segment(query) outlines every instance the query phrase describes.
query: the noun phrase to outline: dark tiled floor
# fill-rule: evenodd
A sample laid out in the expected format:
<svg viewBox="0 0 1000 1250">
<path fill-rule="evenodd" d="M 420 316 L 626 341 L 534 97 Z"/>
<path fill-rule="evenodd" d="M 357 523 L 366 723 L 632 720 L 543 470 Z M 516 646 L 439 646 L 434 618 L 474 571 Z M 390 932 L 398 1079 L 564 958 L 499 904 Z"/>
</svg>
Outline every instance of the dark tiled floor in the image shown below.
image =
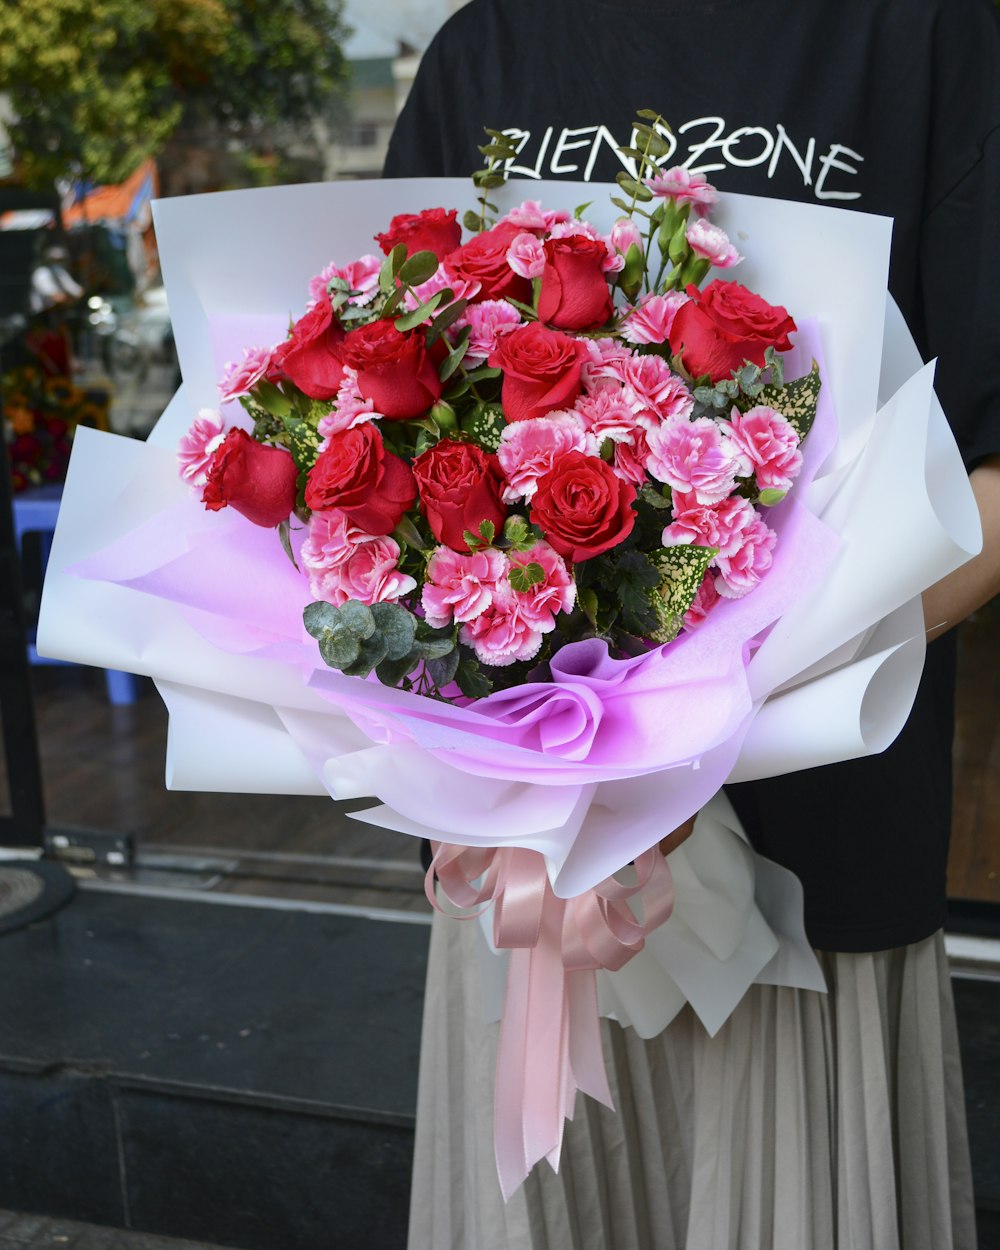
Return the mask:
<svg viewBox="0 0 1000 1250">
<path fill-rule="evenodd" d="M 144 1234 L 81 1224 L 73 1221 L 48 1219 L 44 1217 L 0 1211 L 0 1250 L 217 1250 L 204 1242 L 183 1241 Z"/>
</svg>

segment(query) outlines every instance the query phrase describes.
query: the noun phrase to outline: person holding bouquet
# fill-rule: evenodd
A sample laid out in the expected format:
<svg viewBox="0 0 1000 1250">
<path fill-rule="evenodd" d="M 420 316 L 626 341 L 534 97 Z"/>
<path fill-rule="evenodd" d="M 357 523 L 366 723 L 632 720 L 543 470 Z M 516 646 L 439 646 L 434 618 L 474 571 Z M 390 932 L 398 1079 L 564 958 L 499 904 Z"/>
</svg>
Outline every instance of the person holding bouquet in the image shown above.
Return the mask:
<svg viewBox="0 0 1000 1250">
<path fill-rule="evenodd" d="M 496 1184 L 490 1144 L 493 1034 L 479 1017 L 474 926 L 435 925 L 429 973 L 410 1239 L 411 1250 L 534 1248 L 873 1250 L 972 1250 L 975 1230 L 955 1023 L 941 933 L 951 801 L 950 759 L 955 651 L 953 626 L 1000 589 L 1000 245 L 992 216 L 1000 197 L 1000 36 L 996 14 L 984 0 L 889 0 L 883 5 L 654 0 L 473 0 L 447 23 L 427 52 L 390 144 L 387 176 L 458 175 L 476 166 L 483 124 L 505 129 L 519 146 L 510 177 L 610 180 L 620 171 L 636 108 L 655 107 L 671 122 L 663 170 L 679 170 L 693 199 L 719 189 L 851 208 L 894 217 L 889 285 L 925 358 L 938 356 L 937 389 L 970 471 L 983 522 L 984 553 L 924 597 L 930 646 L 920 692 L 907 726 L 889 751 L 871 758 L 729 788 L 732 800 L 757 851 L 794 871 L 804 885 L 806 929 L 826 973 L 829 994 L 755 985 L 713 1040 L 688 1010 L 650 1042 L 606 1021 L 602 1025 L 616 1114 L 586 1102 L 567 1129 L 559 1175 L 538 1167 L 506 1205 Z"/>
</svg>

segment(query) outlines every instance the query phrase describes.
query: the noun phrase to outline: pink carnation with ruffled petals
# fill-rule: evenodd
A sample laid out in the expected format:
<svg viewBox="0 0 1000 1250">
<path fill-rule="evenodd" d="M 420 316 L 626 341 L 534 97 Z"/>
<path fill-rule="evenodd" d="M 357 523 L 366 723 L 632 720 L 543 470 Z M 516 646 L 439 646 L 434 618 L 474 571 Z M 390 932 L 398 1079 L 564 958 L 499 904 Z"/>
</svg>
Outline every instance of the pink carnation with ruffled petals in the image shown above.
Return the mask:
<svg viewBox="0 0 1000 1250">
<path fill-rule="evenodd" d="M 508 666 L 518 661 L 532 658 L 539 652 L 543 639 L 543 633 L 526 616 L 519 598 L 506 581 L 495 587 L 490 606 L 473 620 L 460 628 L 460 641 L 473 648 L 478 658 L 485 664 L 499 667 Z"/>
<path fill-rule="evenodd" d="M 678 204 L 690 203 L 697 215 L 702 216 L 717 202 L 718 193 L 702 174 L 693 173 L 681 167 L 675 167 L 645 180 L 645 184 L 656 196 L 673 198 Z"/>
<path fill-rule="evenodd" d="M 683 619 L 684 625 L 689 631 L 697 629 L 703 622 L 720 597 L 715 585 L 715 575 L 711 573 L 706 573 L 693 601 Z"/>
<path fill-rule="evenodd" d="M 378 281 L 383 259 L 369 254 L 340 267 L 334 263 L 327 265 L 321 273 L 311 279 L 309 285 L 310 303 L 316 303 L 325 298 L 330 280 L 336 277 L 343 279 L 356 294 L 349 297 L 348 302 L 359 306 L 368 303 L 378 291 Z"/>
<path fill-rule="evenodd" d="M 376 411 L 372 400 L 363 398 L 357 385 L 357 371 L 345 366 L 341 383 L 334 401 L 334 406 L 330 413 L 320 418 L 317 426 L 318 432 L 322 438 L 327 439 L 335 434 L 362 424 L 367 421 L 378 419 L 383 415 Z"/>
<path fill-rule="evenodd" d="M 721 423 L 734 443 L 750 462 L 759 488 L 787 491 L 801 469 L 802 459 L 798 437 L 794 428 L 784 416 L 770 407 L 759 406 L 742 413 L 734 407 L 730 421 Z"/>
<path fill-rule="evenodd" d="M 739 263 L 743 258 L 730 241 L 725 231 L 705 219 L 697 218 L 688 225 L 685 234 L 688 244 L 696 255 L 708 260 L 717 268 L 723 269 L 732 267 Z"/>
<path fill-rule="evenodd" d="M 207 475 L 215 453 L 224 440 L 230 426 L 215 409 L 200 409 L 195 420 L 178 445 L 179 472 L 183 481 L 200 494 L 207 481 Z"/>
<path fill-rule="evenodd" d="M 757 519 L 757 514 L 751 503 L 741 496 L 732 496 L 715 505 L 700 504 L 694 495 L 675 492 L 672 500 L 673 522 L 663 530 L 662 541 L 664 546 L 691 544 L 719 548 L 719 554 L 725 557 L 735 556 L 743 542 L 744 533 Z"/>
<path fill-rule="evenodd" d="M 623 337 L 629 342 L 636 344 L 666 344 L 677 311 L 690 297 L 681 292 L 669 292 L 663 295 L 651 294 L 644 296 L 634 308 L 625 315 L 622 324 Z"/>
<path fill-rule="evenodd" d="M 593 392 L 611 384 L 620 383 L 621 377 L 619 366 L 633 355 L 631 350 L 624 344 L 615 339 L 604 338 L 595 340 L 584 340 L 588 356 L 583 366 L 581 376 L 584 388 L 587 392 Z"/>
<path fill-rule="evenodd" d="M 539 238 L 529 232 L 522 232 L 514 237 L 507 252 L 507 260 L 512 270 L 520 276 L 529 279 L 540 278 L 545 268 L 546 258 L 543 244 Z"/>
<path fill-rule="evenodd" d="M 619 375 L 627 391 L 638 409 L 650 409 L 662 420 L 675 417 L 687 418 L 693 409 L 693 396 L 684 383 L 671 369 L 663 358 L 655 355 L 646 356 L 632 355 L 621 364 Z"/>
<path fill-rule="evenodd" d="M 258 383 L 265 378 L 271 365 L 274 347 L 251 347 L 243 349 L 243 361 L 226 363 L 223 377 L 218 386 L 221 398 L 225 402 L 249 394 Z"/>
<path fill-rule="evenodd" d="M 570 215 L 567 210 L 544 210 L 539 202 L 527 200 L 500 219 L 498 225 L 510 224 L 529 230 L 549 231 L 555 225 L 569 220 Z"/>
<path fill-rule="evenodd" d="M 743 532 L 743 541 L 738 551 L 732 556 L 718 556 L 715 560 L 718 574 L 715 580 L 715 586 L 720 595 L 727 598 L 741 598 L 754 589 L 765 572 L 771 567 L 777 536 L 758 516 Z"/>
<path fill-rule="evenodd" d="M 539 418 L 532 418 L 507 425 L 502 434 L 497 456 L 508 484 L 501 495 L 505 503 L 512 503 L 522 499 L 531 499 L 535 492 L 538 478 L 550 471 L 557 459 L 570 450 L 587 451 L 587 438 L 583 421 L 573 412 L 554 412 Z"/>
<path fill-rule="evenodd" d="M 435 628 L 450 624 L 453 619 L 462 623 L 472 621 L 491 605 L 496 584 L 507 575 L 508 565 L 507 557 L 495 547 L 464 554 L 439 545 L 428 562 L 422 596 L 422 604 L 427 623 Z"/>
<path fill-rule="evenodd" d="M 465 358 L 468 363 L 478 363 L 486 359 L 495 349 L 502 336 L 521 325 L 521 316 L 516 309 L 505 300 L 485 300 L 468 306 L 454 324 L 454 329 L 458 330 L 467 325 L 472 327 Z"/>
<path fill-rule="evenodd" d="M 616 443 L 624 443 L 632 439 L 638 425 L 637 406 L 632 395 L 620 386 L 608 386 L 589 395 L 580 396 L 573 410 L 582 421 L 587 433 L 592 436 L 592 451 L 597 452 L 603 439 L 610 439 Z"/>
<path fill-rule="evenodd" d="M 543 634 L 555 628 L 554 616 L 560 612 L 568 612 L 572 610 L 576 597 L 576 586 L 564 560 L 547 542 L 540 541 L 527 551 L 512 551 L 509 558 L 511 567 L 525 567 L 533 563 L 541 567 L 545 578 L 534 585 L 526 592 L 514 591 L 524 618 Z"/>
<path fill-rule="evenodd" d="M 307 573 L 311 594 L 338 607 L 350 599 L 364 603 L 393 602 L 416 588 L 415 579 L 399 571 L 400 549 L 394 540 L 386 536 L 372 536 L 349 524 L 344 513 L 336 509 L 312 514 L 309 525 L 309 533 L 302 546 L 300 558 Z"/>
<path fill-rule="evenodd" d="M 728 440 L 724 440 L 716 422 L 707 417 L 691 421 L 681 417 L 672 417 L 658 426 L 646 429 L 649 454 L 645 467 L 652 477 L 683 493 L 694 493 L 699 503 L 712 504 L 720 502 L 733 492 L 739 466 L 738 458 Z"/>
<path fill-rule="evenodd" d="M 649 449 L 643 424 L 638 424 L 626 440 L 615 443 L 612 467 L 617 476 L 637 487 L 641 487 L 647 480 L 646 464 L 649 454 Z"/>
</svg>

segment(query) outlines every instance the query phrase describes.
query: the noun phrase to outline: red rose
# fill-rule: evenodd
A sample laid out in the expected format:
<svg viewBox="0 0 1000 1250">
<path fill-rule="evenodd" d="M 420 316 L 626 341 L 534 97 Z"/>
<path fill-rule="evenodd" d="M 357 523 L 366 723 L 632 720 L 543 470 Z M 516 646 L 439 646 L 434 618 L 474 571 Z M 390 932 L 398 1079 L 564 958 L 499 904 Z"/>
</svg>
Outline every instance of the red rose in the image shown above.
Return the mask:
<svg viewBox="0 0 1000 1250">
<path fill-rule="evenodd" d="M 390 534 L 416 498 L 416 484 L 409 466 L 400 458 L 386 450 L 381 435 L 371 423 L 364 423 L 353 428 L 334 434 L 309 473 L 305 493 L 305 503 L 314 511 L 342 510 L 353 524 L 370 535 Z"/>
<path fill-rule="evenodd" d="M 696 378 L 707 374 L 713 383 L 729 377 L 748 360 L 759 366 L 764 365 L 764 351 L 770 346 L 781 352 L 790 349 L 788 334 L 797 327 L 784 307 L 770 305 L 759 296 L 735 282 L 715 280 L 703 290 L 688 286 L 689 300 L 677 311 L 669 333 L 670 350 L 680 354 L 685 368 Z"/>
<path fill-rule="evenodd" d="M 434 207 L 415 214 L 400 214 L 393 218 L 387 231 L 373 236 L 386 256 L 400 243 L 405 244 L 409 257 L 420 251 L 432 251 L 440 262 L 446 255 L 459 247 L 461 242 L 461 227 L 456 221 L 457 211 Z"/>
<path fill-rule="evenodd" d="M 348 332 L 344 346 L 344 362 L 358 372 L 357 385 L 363 397 L 372 401 L 377 412 L 390 419 L 405 419 L 421 416 L 441 397 L 442 387 L 435 364 L 426 349 L 423 335 L 420 331 L 405 333 L 398 331 L 391 320 L 378 320 Z"/>
<path fill-rule="evenodd" d="M 295 507 L 298 469 L 290 453 L 283 449 L 260 444 L 239 427 L 231 429 L 216 451 L 209 467 L 202 497 L 207 509 L 215 512 L 229 505 L 253 523 L 265 527 L 272 527 L 287 519 Z"/>
<path fill-rule="evenodd" d="M 421 508 L 435 537 L 452 550 L 466 552 L 469 548 L 463 536 L 466 531 L 478 535 L 482 521 L 490 521 L 499 534 L 508 512 L 501 499 L 504 478 L 496 456 L 486 452 L 475 444 L 445 438 L 413 461 L 413 472 L 419 487 Z"/>
<path fill-rule="evenodd" d="M 587 560 L 621 543 L 632 530 L 636 518 L 632 506 L 636 497 L 635 487 L 617 477 L 610 465 L 597 456 L 589 456 L 579 451 L 571 451 L 561 456 L 554 467 L 538 479 L 536 492 L 531 501 L 530 520 L 541 528 L 548 542 L 565 559 L 575 562 Z"/>
<path fill-rule="evenodd" d="M 531 281 L 513 272 L 506 258 L 512 239 L 521 231 L 517 226 L 503 224 L 474 237 L 462 247 L 448 255 L 445 262 L 447 272 L 452 280 L 458 279 L 479 285 L 478 293 L 467 297 L 471 303 L 509 297 L 526 303 L 531 300 L 532 292 Z"/>
<path fill-rule="evenodd" d="M 314 399 L 329 399 L 336 395 L 341 383 L 343 372 L 342 352 L 346 334 L 333 314 L 330 298 L 326 295 L 295 323 L 290 338 L 276 348 L 268 377 L 276 367 L 308 396 Z"/>
<path fill-rule="evenodd" d="M 502 337 L 489 359 L 490 365 L 503 371 L 501 402 L 506 420 L 510 423 L 543 416 L 553 410 L 571 408 L 577 396 L 582 392 L 581 369 L 587 357 L 586 346 L 581 342 L 534 321 Z"/>
<path fill-rule="evenodd" d="M 558 328 L 569 330 L 593 329 L 606 323 L 613 313 L 612 296 L 602 267 L 607 257 L 607 249 L 601 241 L 577 234 L 548 240 L 544 243 L 545 267 L 542 274 L 538 308 L 538 319 Z"/>
</svg>

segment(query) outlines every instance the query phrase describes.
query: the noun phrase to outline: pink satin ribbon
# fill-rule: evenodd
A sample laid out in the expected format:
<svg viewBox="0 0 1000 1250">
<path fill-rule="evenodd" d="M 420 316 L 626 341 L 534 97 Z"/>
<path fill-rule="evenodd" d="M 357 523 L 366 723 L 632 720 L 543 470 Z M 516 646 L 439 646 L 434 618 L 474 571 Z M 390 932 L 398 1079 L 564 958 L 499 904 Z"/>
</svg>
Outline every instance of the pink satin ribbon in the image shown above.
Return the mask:
<svg viewBox="0 0 1000 1250">
<path fill-rule="evenodd" d="M 645 937 L 670 917 L 675 891 L 666 859 L 654 847 L 635 860 L 635 883 L 628 886 L 611 877 L 573 899 L 558 898 L 551 889 L 542 855 L 519 848 L 472 848 L 433 842 L 434 858 L 424 884 L 428 899 L 438 911 L 434 875 L 445 898 L 472 918 L 493 904 L 494 946 L 511 950 L 499 1040 L 494 1101 L 494 1141 L 499 1180 L 506 1201 L 543 1156 L 558 1170 L 564 1120 L 572 1117 L 577 1089 L 612 1107 L 601 1047 L 595 971 L 620 969 L 643 948 Z M 641 904 L 641 922 L 631 908 L 633 900 Z"/>
</svg>

